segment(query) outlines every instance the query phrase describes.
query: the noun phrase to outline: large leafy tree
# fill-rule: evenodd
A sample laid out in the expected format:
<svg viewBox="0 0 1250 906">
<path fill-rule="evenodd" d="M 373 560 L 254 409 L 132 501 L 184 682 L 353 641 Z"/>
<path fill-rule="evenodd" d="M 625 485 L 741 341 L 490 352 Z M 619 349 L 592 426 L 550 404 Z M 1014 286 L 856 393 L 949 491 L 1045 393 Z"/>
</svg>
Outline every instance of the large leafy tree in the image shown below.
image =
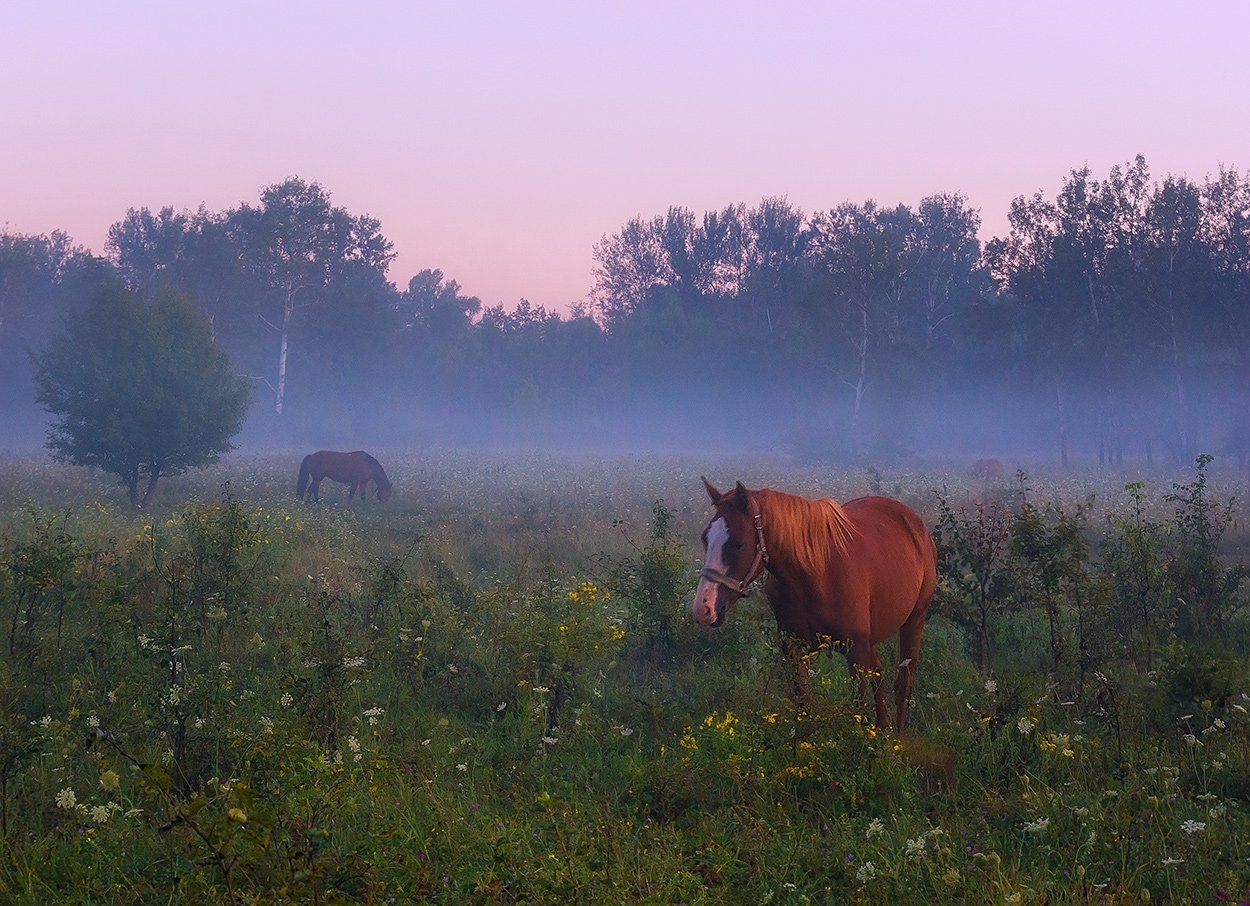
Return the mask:
<svg viewBox="0 0 1250 906">
<path fill-rule="evenodd" d="M 146 506 L 160 478 L 216 461 L 242 425 L 250 392 L 247 382 L 236 375 L 226 355 L 213 342 L 207 321 L 185 298 L 169 290 L 160 290 L 150 302 L 137 294 L 117 288 L 107 290 L 46 347 L 36 361 L 36 400 L 55 417 L 47 443 L 57 459 L 99 468 L 120 478 L 134 506 Z M 138 496 L 140 480 L 148 480 L 141 502 Z"/>
</svg>

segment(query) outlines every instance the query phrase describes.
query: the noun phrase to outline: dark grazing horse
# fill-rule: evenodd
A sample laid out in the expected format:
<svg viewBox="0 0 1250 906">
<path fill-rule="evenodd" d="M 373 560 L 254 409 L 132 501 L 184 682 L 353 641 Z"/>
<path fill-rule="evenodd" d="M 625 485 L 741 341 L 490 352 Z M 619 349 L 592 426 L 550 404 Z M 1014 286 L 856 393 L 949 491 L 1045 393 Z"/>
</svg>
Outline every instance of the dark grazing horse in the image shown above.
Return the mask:
<svg viewBox="0 0 1250 906">
<path fill-rule="evenodd" d="M 350 485 L 349 500 L 353 499 L 358 489 L 363 501 L 366 495 L 366 486 L 371 481 L 376 482 L 378 502 L 386 502 L 392 494 L 392 485 L 381 465 L 374 457 L 362 450 L 348 453 L 322 450 L 305 456 L 300 466 L 297 489 L 297 498 L 312 501 L 319 500 L 319 485 L 324 478 Z"/>
<path fill-rule="evenodd" d="M 871 683 L 879 727 L 889 727 L 889 715 L 883 698 L 879 642 L 899 634 L 898 668 L 894 686 L 898 733 L 904 729 L 914 686 L 923 630 L 936 585 L 936 549 L 922 517 L 901 502 L 880 496 L 861 497 L 840 505 L 829 498 L 814 500 L 767 488 L 750 491 L 741 484 L 723 494 L 703 479 L 715 511 L 703 534 L 707 560 L 691 606 L 694 620 L 716 627 L 722 626 L 728 610 L 766 570 L 765 591 L 788 649 L 796 642 L 812 648 L 824 637 L 840 644 L 863 695 L 866 680 Z M 798 659 L 800 694 L 810 699 L 806 663 Z"/>
</svg>

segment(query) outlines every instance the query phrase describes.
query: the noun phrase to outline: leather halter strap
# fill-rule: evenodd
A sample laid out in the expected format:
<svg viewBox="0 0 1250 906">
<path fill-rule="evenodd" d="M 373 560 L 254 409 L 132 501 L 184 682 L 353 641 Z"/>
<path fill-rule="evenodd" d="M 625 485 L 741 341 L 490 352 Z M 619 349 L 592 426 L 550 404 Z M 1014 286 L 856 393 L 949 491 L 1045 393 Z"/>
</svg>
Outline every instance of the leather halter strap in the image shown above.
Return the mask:
<svg viewBox="0 0 1250 906">
<path fill-rule="evenodd" d="M 769 557 L 765 543 L 762 524 L 762 515 L 756 502 L 752 499 L 752 521 L 756 536 L 756 549 L 754 558 L 745 578 L 741 580 L 736 579 L 706 565 L 700 573 L 701 577 L 730 589 L 740 595 L 745 595 L 751 584 L 757 580 L 769 563 Z"/>
</svg>

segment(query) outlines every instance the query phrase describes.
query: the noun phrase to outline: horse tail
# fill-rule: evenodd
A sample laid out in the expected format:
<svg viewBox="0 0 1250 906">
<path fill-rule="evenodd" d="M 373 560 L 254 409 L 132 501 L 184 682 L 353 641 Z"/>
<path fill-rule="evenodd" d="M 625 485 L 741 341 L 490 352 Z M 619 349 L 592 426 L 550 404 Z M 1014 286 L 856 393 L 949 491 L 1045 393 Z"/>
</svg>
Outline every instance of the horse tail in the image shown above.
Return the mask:
<svg viewBox="0 0 1250 906">
<path fill-rule="evenodd" d="M 297 498 L 302 500 L 309 483 L 310 477 L 310 461 L 312 454 L 303 457 L 299 471 L 297 487 Z"/>
</svg>

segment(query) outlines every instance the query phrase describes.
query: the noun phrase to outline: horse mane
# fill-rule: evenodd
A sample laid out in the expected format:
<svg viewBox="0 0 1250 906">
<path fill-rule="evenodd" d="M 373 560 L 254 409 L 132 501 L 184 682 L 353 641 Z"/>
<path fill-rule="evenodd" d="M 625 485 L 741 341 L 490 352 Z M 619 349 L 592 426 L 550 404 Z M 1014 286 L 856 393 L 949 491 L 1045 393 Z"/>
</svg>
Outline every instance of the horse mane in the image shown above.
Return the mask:
<svg viewBox="0 0 1250 906">
<path fill-rule="evenodd" d="M 851 541 L 857 533 L 856 527 L 840 504 L 830 498 L 811 499 L 769 488 L 753 492 L 758 500 L 769 547 L 776 551 L 784 551 L 801 565 L 808 567 L 814 572 L 825 567 L 835 555 L 845 555 Z"/>
</svg>

